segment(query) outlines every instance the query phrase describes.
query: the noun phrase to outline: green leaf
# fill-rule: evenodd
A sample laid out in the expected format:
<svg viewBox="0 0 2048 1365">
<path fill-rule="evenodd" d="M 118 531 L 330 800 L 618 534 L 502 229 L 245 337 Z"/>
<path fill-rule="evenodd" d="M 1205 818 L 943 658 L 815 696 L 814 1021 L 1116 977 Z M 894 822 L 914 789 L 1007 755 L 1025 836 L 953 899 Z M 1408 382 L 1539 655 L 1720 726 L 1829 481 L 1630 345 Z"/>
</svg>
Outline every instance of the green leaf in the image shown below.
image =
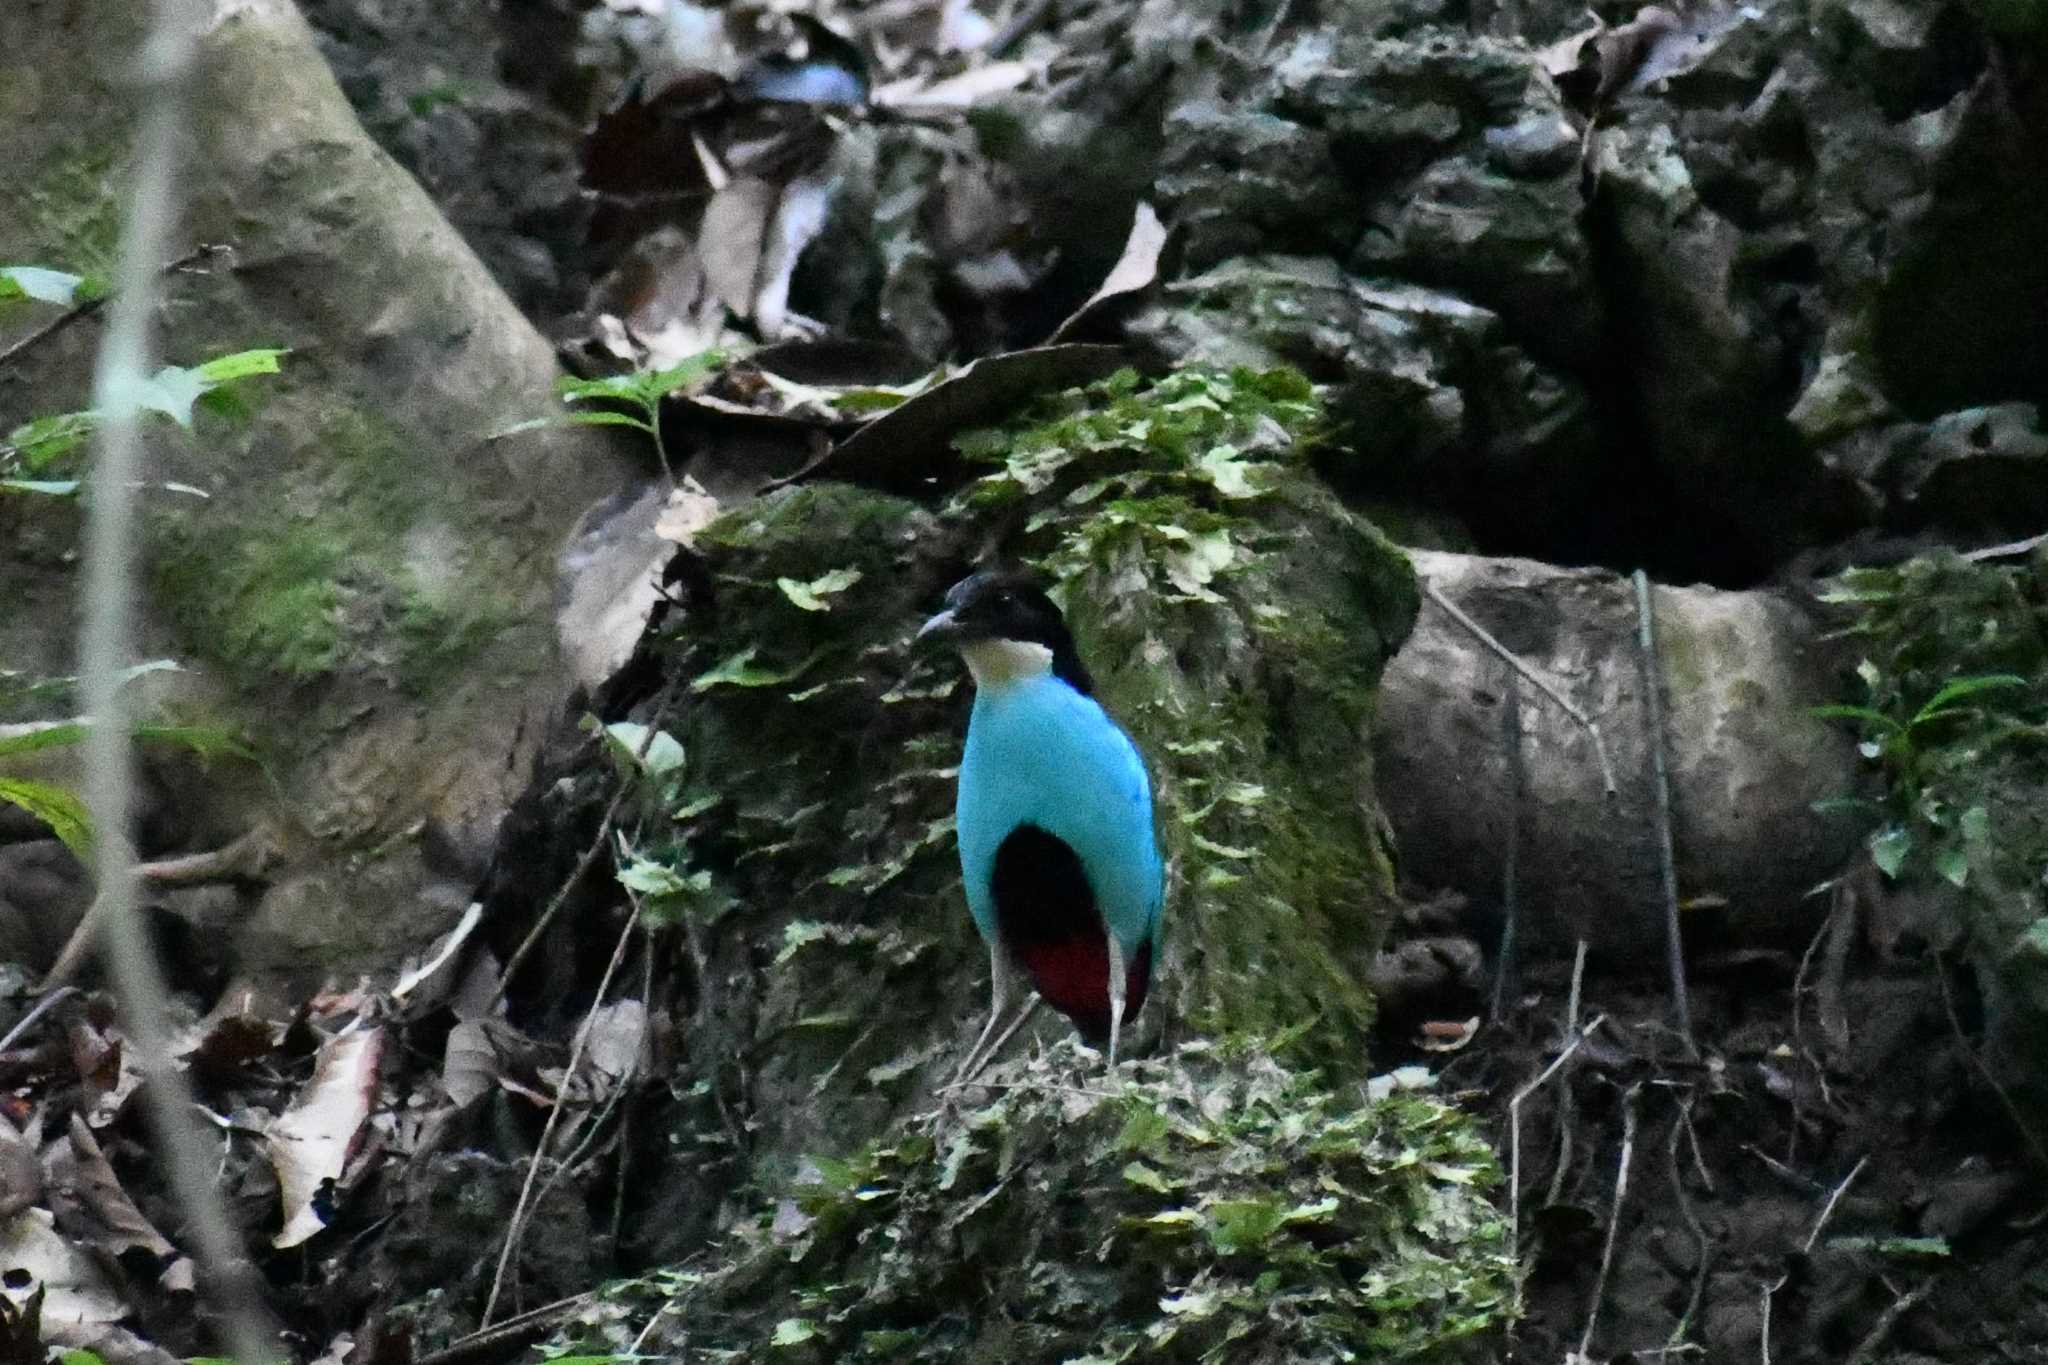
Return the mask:
<svg viewBox="0 0 2048 1365">
<path fill-rule="evenodd" d="M 1951 1247 L 1945 1238 L 1894 1236 L 1884 1237 L 1847 1236 L 1828 1239 L 1830 1248 L 1848 1251 L 1869 1251 L 1881 1255 L 1907 1258 L 1928 1257 L 1939 1258 L 1951 1256 Z"/>
<path fill-rule="evenodd" d="M 751 662 L 758 652 L 758 647 L 750 645 L 691 681 L 692 693 L 699 693 L 724 685 L 752 688 L 782 685 L 803 674 L 823 655 L 823 650 L 816 651 L 797 664 L 787 669 L 755 667 Z"/>
<path fill-rule="evenodd" d="M 800 582 L 783 576 L 776 580 L 779 588 L 792 604 L 805 611 L 814 612 L 828 611 L 831 604 L 823 599 L 843 591 L 860 581 L 862 575 L 860 570 L 851 567 L 831 571 L 807 582 Z"/>
<path fill-rule="evenodd" d="M 1912 724 L 1917 725 L 1941 715 L 1953 707 L 1953 703 L 1962 698 L 1989 690 L 2029 686 L 2029 680 L 2017 674 L 1987 674 L 1954 679 L 1942 688 L 1915 713 Z"/>
<path fill-rule="evenodd" d="M 621 885 L 630 890 L 649 896 L 673 896 L 686 894 L 692 889 L 690 884 L 671 867 L 653 860 L 635 857 L 617 869 L 616 878 Z"/>
<path fill-rule="evenodd" d="M 82 861 L 90 857 L 92 837 L 90 816 L 84 804 L 73 794 L 48 784 L 20 779 L 0 777 L 0 801 L 16 806 L 48 825 L 53 833 Z"/>
<path fill-rule="evenodd" d="M 1982 805 L 1976 805 L 1965 810 L 1959 821 L 1959 832 L 1964 840 L 1972 844 L 1988 842 L 1989 836 L 1988 809 Z"/>
<path fill-rule="evenodd" d="M 19 452 L 24 463 L 31 472 L 40 470 L 74 450 L 91 435 L 100 420 L 96 412 L 82 411 L 41 417 L 12 429 L 5 444 Z"/>
<path fill-rule="evenodd" d="M 0 756 L 18 755 L 78 744 L 85 739 L 89 727 L 82 721 L 45 723 L 10 735 L 0 736 Z"/>
<path fill-rule="evenodd" d="M 1287 1210 L 1274 1201 L 1253 1199 L 1219 1201 L 1208 1208 L 1208 1232 L 1212 1243 L 1221 1254 L 1229 1255 L 1260 1250 L 1286 1220 Z"/>
<path fill-rule="evenodd" d="M 634 372 L 591 379 L 564 379 L 558 382 L 557 393 L 565 403 L 608 399 L 633 403 L 651 411 L 671 392 L 691 384 L 709 374 L 725 362 L 725 353 L 714 350 L 701 353 L 664 370 Z"/>
<path fill-rule="evenodd" d="M 1893 826 L 1879 832 L 1870 840 L 1870 849 L 1874 863 L 1888 877 L 1897 877 L 1911 850 L 1913 841 L 1911 833 L 1904 828 Z"/>
<path fill-rule="evenodd" d="M 777 1324 L 770 1341 L 771 1346 L 788 1347 L 802 1344 L 812 1340 L 820 1335 L 813 1323 L 806 1319 L 788 1317 Z"/>
<path fill-rule="evenodd" d="M 648 727 L 634 722 L 617 722 L 604 727 L 604 734 L 612 750 L 624 764 L 653 778 L 660 778 L 679 771 L 684 766 L 685 756 L 682 744 L 666 731 L 658 731 L 648 738 Z"/>
<path fill-rule="evenodd" d="M 588 410 L 569 413 L 565 421 L 575 425 L 596 426 L 613 425 L 630 427 L 650 435 L 654 434 L 655 429 L 648 421 L 630 414 L 609 410 Z"/>
<path fill-rule="evenodd" d="M 68 307 L 80 301 L 81 286 L 86 284 L 84 277 L 46 268 L 31 266 L 0 267 L 0 299 L 23 296 L 42 302 Z"/>
<path fill-rule="evenodd" d="M 172 366 L 164 366 L 153 376 L 142 382 L 134 399 L 142 409 L 157 412 L 169 417 L 182 427 L 190 427 L 193 404 L 213 386 L 200 375 L 197 369 Z"/>
<path fill-rule="evenodd" d="M 2034 919 L 2019 936 L 2018 942 L 2020 946 L 2044 958 L 2048 958 L 2048 916 Z"/>
<path fill-rule="evenodd" d="M 255 761 L 258 755 L 239 734 L 216 727 L 185 725 L 148 724 L 135 726 L 131 733 L 137 741 L 170 744 L 187 750 L 208 761 L 226 757 Z"/>
<path fill-rule="evenodd" d="M 1889 732 L 1899 732 L 1903 727 L 1890 717 L 1869 706 L 1841 703 L 1832 703 L 1808 707 L 1808 714 L 1817 718 L 1849 720 L 1879 728 Z"/>
<path fill-rule="evenodd" d="M 241 351 L 213 358 L 196 367 L 195 373 L 212 386 L 251 376 L 281 373 L 281 357 L 289 353 L 286 348 L 261 348 Z"/>
<path fill-rule="evenodd" d="M 1162 1194 L 1171 1194 L 1176 1184 L 1151 1167 L 1139 1162 L 1131 1162 L 1124 1167 L 1121 1174 L 1124 1180 L 1130 1184 Z"/>
<path fill-rule="evenodd" d="M 1935 852 L 1933 861 L 1937 873 L 1953 885 L 1960 888 L 1966 884 L 1969 872 L 1967 853 L 1961 844 L 1949 842 Z"/>
</svg>

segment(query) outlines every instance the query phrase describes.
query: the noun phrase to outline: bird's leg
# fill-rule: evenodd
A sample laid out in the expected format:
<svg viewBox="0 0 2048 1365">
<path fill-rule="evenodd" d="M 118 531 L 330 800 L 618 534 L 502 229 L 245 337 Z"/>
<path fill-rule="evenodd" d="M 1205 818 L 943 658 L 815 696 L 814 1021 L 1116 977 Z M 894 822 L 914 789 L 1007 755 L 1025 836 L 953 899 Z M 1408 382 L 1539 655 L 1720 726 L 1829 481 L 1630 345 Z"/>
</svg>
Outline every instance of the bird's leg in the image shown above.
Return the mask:
<svg viewBox="0 0 2048 1365">
<path fill-rule="evenodd" d="M 1006 1003 L 1008 991 L 1008 975 L 1000 944 L 991 943 L 990 948 L 991 1000 L 988 1020 L 973 1046 L 954 1075 L 954 1084 L 966 1080 L 978 1069 L 978 1060 L 995 1029 Z"/>
<path fill-rule="evenodd" d="M 1108 943 L 1110 1026 L 1108 1062 L 1112 1069 L 1116 1064 L 1122 1019 L 1125 1011 L 1127 995 L 1127 966 L 1119 944 L 1112 932 Z"/>
</svg>

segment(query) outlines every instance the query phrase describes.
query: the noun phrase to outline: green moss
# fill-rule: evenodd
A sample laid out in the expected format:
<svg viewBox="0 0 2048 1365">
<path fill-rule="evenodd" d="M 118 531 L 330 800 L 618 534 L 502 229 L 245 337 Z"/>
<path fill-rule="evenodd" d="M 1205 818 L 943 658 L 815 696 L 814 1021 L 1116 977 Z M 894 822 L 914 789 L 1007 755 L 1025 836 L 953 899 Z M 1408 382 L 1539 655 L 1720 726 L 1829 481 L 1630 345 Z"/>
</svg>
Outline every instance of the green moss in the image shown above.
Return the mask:
<svg viewBox="0 0 2048 1365">
<path fill-rule="evenodd" d="M 26 191 L 10 202 L 10 212 L 23 215 L 31 239 L 48 245 L 52 257 L 37 263 L 110 279 L 117 262 L 122 209 L 114 180 L 118 164 L 116 150 L 128 144 L 118 130 L 110 130 L 104 139 L 88 147 L 68 147 L 50 157 L 29 177 Z"/>
<path fill-rule="evenodd" d="M 690 1264 L 672 1285 L 657 1354 L 680 1343 L 729 1361 L 878 1361 L 1323 1362 L 1347 1359 L 1444 1362 L 1488 1359 L 1512 1307 L 1513 1279 L 1504 1222 L 1486 1196 L 1501 1178 L 1487 1144 L 1469 1119 L 1428 1093 L 1386 1077 L 1368 1097 L 1337 1095 L 1310 1074 L 1286 1070 L 1261 1049 L 1191 1046 L 1104 1078 L 1094 1058 L 1067 1046 L 993 1074 L 980 1107 L 951 1106 L 923 1115 L 845 1160 L 815 1160 L 775 1213 L 741 1226 L 716 1255 Z"/>
<path fill-rule="evenodd" d="M 510 567 L 482 557 L 510 554 L 491 540 L 474 550 L 441 515 L 464 515 L 429 461 L 418 459 L 404 438 L 363 413 L 328 412 L 320 435 L 306 445 L 305 465 L 257 480 L 230 479 L 223 495 L 202 508 L 156 507 L 156 588 L 193 652 L 222 664 L 241 686 L 256 691 L 278 678 L 301 681 L 345 671 L 388 674 L 406 691 L 424 696 L 519 617 L 498 578 Z M 280 428 L 305 415 L 288 399 L 276 399 Z M 215 420 L 201 424 L 202 439 L 229 439 Z M 233 447 L 225 444 L 207 457 L 227 460 Z"/>
</svg>

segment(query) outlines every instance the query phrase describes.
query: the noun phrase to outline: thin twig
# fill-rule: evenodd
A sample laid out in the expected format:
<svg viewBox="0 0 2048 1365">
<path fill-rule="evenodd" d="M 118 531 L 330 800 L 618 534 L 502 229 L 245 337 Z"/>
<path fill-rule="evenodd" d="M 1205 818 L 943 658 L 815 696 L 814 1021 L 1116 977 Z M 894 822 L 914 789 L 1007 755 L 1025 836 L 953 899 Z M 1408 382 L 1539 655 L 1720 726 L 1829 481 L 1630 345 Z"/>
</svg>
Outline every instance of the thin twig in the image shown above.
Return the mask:
<svg viewBox="0 0 2048 1365">
<path fill-rule="evenodd" d="M 415 1365 L 464 1365 L 471 1360 L 500 1359 L 544 1334 L 556 1322 L 597 1299 L 596 1291 L 586 1291 L 509 1317 L 494 1327 L 480 1329 L 418 1359 Z"/>
<path fill-rule="evenodd" d="M 54 1006 L 72 994 L 77 994 L 77 987 L 61 986 L 47 992 L 39 1002 L 0 1039 L 0 1053 L 3 1053 L 22 1037 L 36 1022 Z"/>
<path fill-rule="evenodd" d="M 1771 1173 L 1775 1175 L 1790 1188 L 1805 1194 L 1813 1194 L 1824 1188 L 1815 1181 L 1799 1172 L 1752 1143 L 1743 1143 L 1740 1148 L 1760 1160 Z"/>
<path fill-rule="evenodd" d="M 0 350 L 0 367 L 4 367 L 38 345 L 59 334 L 81 320 L 99 311 L 108 302 L 110 295 L 102 294 L 76 305 L 19 339 Z M 212 257 L 229 252 L 232 248 L 219 244 L 203 244 L 161 267 L 158 276 L 166 276 L 195 268 Z"/>
<path fill-rule="evenodd" d="M 252 830 L 220 849 L 191 854 L 136 865 L 133 869 L 134 880 L 154 886 L 175 887 L 259 879 L 265 874 L 276 851 L 275 841 L 267 829 Z M 89 955 L 107 914 L 105 896 L 96 896 L 39 985 L 45 991 L 70 982 Z"/>
<path fill-rule="evenodd" d="M 1122 1097 L 1118 1093 L 1047 1082 L 1001 1082 L 961 1081 L 938 1087 L 934 1094 L 972 1087 L 1008 1091 L 1019 1091 L 1050 1094 L 1061 1094 L 1104 1099 L 1117 1099 Z"/>
<path fill-rule="evenodd" d="M 1576 1095 L 1567 1085 L 1560 1096 L 1557 1113 L 1558 1148 L 1546 1197 L 1546 1203 L 1555 1204 L 1561 1200 L 1564 1185 L 1569 1173 L 1574 1153 L 1576 1126 Z M 1581 1010 L 1583 979 L 1588 950 L 1587 940 L 1577 940 L 1566 1008 L 1566 1035 L 1576 1027 Z"/>
<path fill-rule="evenodd" d="M 85 738 L 86 790 L 95 830 L 94 871 L 98 896 L 104 899 L 106 957 L 122 1003 L 128 1044 L 149 1084 L 144 1087 L 173 1196 L 186 1218 L 231 1354 L 250 1363 L 277 1355 L 277 1333 L 263 1311 L 260 1291 L 223 1209 L 209 1146 L 194 1128 L 189 1077 L 170 1060 L 167 1024 L 168 989 L 135 912 L 135 855 L 127 837 L 131 804 L 131 735 L 121 681 L 133 650 L 131 561 L 140 447 L 141 399 L 152 362 L 158 274 L 175 223 L 187 108 L 209 7 L 194 0 L 159 0 L 132 69 L 141 107 L 130 163 L 134 168 L 113 299 L 94 374 L 93 405 L 101 414 L 88 503 L 79 655 L 84 708 L 97 719 Z"/>
<path fill-rule="evenodd" d="M 1913 1289 L 1896 1297 L 1879 1316 L 1870 1330 L 1845 1361 L 1845 1365 L 1865 1365 L 1874 1358 L 1904 1315 L 1929 1295 L 1936 1282 L 1934 1278 L 1929 1278 Z"/>
<path fill-rule="evenodd" d="M 1641 1083 L 1637 1082 L 1626 1089 L 1623 1096 L 1623 1135 L 1614 1192 L 1610 1205 L 1609 1222 L 1579 1348 L 1580 1359 L 1588 1358 L 1608 1280 L 1618 1235 L 1622 1210 L 1628 1187 L 1639 1114 Z"/>
<path fill-rule="evenodd" d="M 2048 1172 L 2048 1151 L 2007 1090 L 1992 1072 L 1979 1053 L 1969 1042 L 1963 1028 L 1953 1000 L 1944 957 L 1936 953 L 1935 962 L 1940 988 L 1946 1013 L 1959 1045 L 1980 1075 L 1997 1096 L 2044 1172 Z"/>
<path fill-rule="evenodd" d="M 1594 745 L 1606 795 L 1611 799 L 1619 794 L 1612 764 L 1599 725 L 1563 695 L 1559 689 L 1536 672 L 1441 592 L 1433 582 L 1423 578 L 1422 587 L 1426 594 L 1486 646 L 1511 665 L 1588 732 Z"/>
<path fill-rule="evenodd" d="M 1978 562 L 1988 559 L 2014 556 L 2025 554 L 2044 544 L 2048 544 L 2048 532 L 2021 540 L 1987 547 L 1961 554 L 1960 558 L 1966 562 Z"/>
<path fill-rule="evenodd" d="M 1820 1235 L 1842 1197 L 1864 1168 L 1869 1159 L 1867 1155 L 1860 1158 L 1848 1174 L 1831 1192 L 1802 1246 L 1802 1252 L 1811 1253 Z"/>
<path fill-rule="evenodd" d="M 594 1015 L 602 1006 L 634 930 L 639 926 L 639 908 L 636 900 L 618 939 L 611 958 L 601 978 L 588 1013 L 575 1036 L 566 1069 L 538 1141 L 509 1225 L 479 1326 L 488 1326 L 502 1291 L 512 1257 L 522 1237 L 538 1173 L 546 1157 L 552 1134 L 566 1106 L 567 1088 L 579 1072 L 593 1027 Z"/>
<path fill-rule="evenodd" d="M 1518 1245 L 1520 1190 L 1520 1106 L 1567 1063 L 1583 1043 L 1605 1020 L 1605 1013 L 1596 1016 L 1583 1026 L 1556 1058 L 1536 1077 L 1515 1094 L 1509 1105 L 1511 1162 L 1510 1198 L 1511 1206 L 1511 1246 Z"/>
<path fill-rule="evenodd" d="M 1678 1154 L 1680 1137 L 1691 1130 L 1690 1117 L 1694 1097 L 1688 1094 L 1680 1104 L 1678 1117 L 1671 1125 L 1667 1147 L 1667 1164 L 1675 1201 L 1683 1220 L 1694 1236 L 1697 1267 L 1687 1305 L 1667 1339 L 1665 1351 L 1679 1349 L 1702 1303 L 1712 1258 L 1711 1242 L 1684 1189 Z"/>
<path fill-rule="evenodd" d="M 607 806 L 594 837 L 567 878 L 562 882 L 534 925 L 511 956 L 501 974 L 488 1006 L 492 1011 L 504 999 L 521 965 L 543 936 L 575 888 L 605 849 L 618 812 L 626 797 L 638 784 L 638 773 L 629 771 L 621 775 L 620 784 Z M 680 678 L 676 676 L 665 684 L 633 755 L 636 766 L 643 760 L 674 699 Z"/>
<path fill-rule="evenodd" d="M 1771 1330 L 1772 1302 L 1774 1294 L 1788 1282 L 1789 1275 L 1780 1275 L 1777 1279 L 1761 1286 L 1760 1323 L 1760 1365 L 1771 1365 Z"/>
<path fill-rule="evenodd" d="M 625 1358 L 629 1359 L 636 1356 L 661 1319 L 665 1315 L 674 1307 L 676 1300 L 670 1299 L 662 1304 L 638 1333 L 625 1354 Z"/>
<path fill-rule="evenodd" d="M 1666 759 L 1663 683 L 1655 642 L 1654 610 L 1646 574 L 1638 568 L 1633 576 L 1638 622 L 1638 660 L 1644 703 L 1643 717 L 1647 744 L 1652 760 L 1655 833 L 1664 906 L 1667 966 L 1675 1020 L 1689 1060 L 1699 1059 L 1692 1034 L 1682 941 L 1673 842 L 1668 768 Z"/>
<path fill-rule="evenodd" d="M 1502 870 L 1502 924 L 1489 1017 L 1497 1025 L 1503 1018 L 1504 1000 L 1514 965 L 1518 916 L 1517 882 L 1520 824 L 1525 778 L 1520 717 L 1520 675 L 1512 670 L 1508 673 L 1502 724 L 1502 741 L 1508 777 L 1507 826 L 1505 834 Z"/>
</svg>

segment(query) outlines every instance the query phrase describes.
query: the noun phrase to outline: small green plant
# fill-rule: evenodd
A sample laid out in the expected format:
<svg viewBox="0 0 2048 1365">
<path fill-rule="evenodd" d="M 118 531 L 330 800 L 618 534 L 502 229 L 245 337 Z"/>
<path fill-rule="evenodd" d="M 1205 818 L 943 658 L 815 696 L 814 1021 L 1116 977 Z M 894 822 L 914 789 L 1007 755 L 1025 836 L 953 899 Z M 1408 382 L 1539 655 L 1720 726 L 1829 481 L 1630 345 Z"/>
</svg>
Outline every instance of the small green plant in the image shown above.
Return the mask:
<svg viewBox="0 0 2048 1365">
<path fill-rule="evenodd" d="M 1878 768 L 1884 790 L 1874 803 L 1846 797 L 1824 806 L 1877 808 L 1883 820 L 1868 843 L 1877 868 L 1895 879 L 1923 867 L 1956 887 L 1965 887 L 1990 842 L 1998 789 L 1986 779 L 1993 765 L 2022 750 L 2038 750 L 2048 738 L 2048 616 L 2038 570 L 1971 564 L 1949 555 L 1890 567 L 1853 570 L 1835 579 L 1820 600 L 1855 612 L 1843 635 L 1860 639 L 1869 652 L 1856 669 L 1866 691 L 1865 702 L 1814 707 L 1816 716 L 1852 722 L 1860 728 L 1859 752 Z"/>
<path fill-rule="evenodd" d="M 0 802 L 22 809 L 48 826 L 53 834 L 82 859 L 88 855 L 94 834 L 84 802 L 73 792 L 51 781 L 0 772 Z M 90 723 L 82 718 L 0 727 L 0 767 L 29 755 L 71 747 L 84 742 Z M 225 756 L 253 758 L 251 751 L 236 737 L 212 727 L 164 724 L 141 724 L 130 730 L 136 741 L 165 743 L 184 748 L 207 760 Z M 54 679 L 13 687 L 7 685 L 14 674 L 0 674 L 0 701 L 13 696 L 68 695 L 78 683 L 76 678 Z M 172 660 L 161 659 L 135 665 L 123 671 L 119 681 L 124 684 L 146 674 L 179 669 Z"/>
<path fill-rule="evenodd" d="M 72 497 L 81 489 L 76 469 L 80 452 L 103 420 L 100 412 L 90 409 L 36 418 L 13 429 L 0 443 L 0 491 Z M 284 349 L 255 349 L 220 356 L 193 367 L 164 366 L 147 382 L 138 398 L 143 409 L 167 417 L 185 429 L 191 429 L 195 405 L 230 407 L 234 404 L 224 387 L 236 380 L 279 372 Z M 166 482 L 164 490 L 205 496 L 199 489 Z"/>
<path fill-rule="evenodd" d="M 672 367 L 587 379 L 563 378 L 557 381 L 557 396 L 566 404 L 590 405 L 572 410 L 566 417 L 532 418 L 496 433 L 497 438 L 557 424 L 627 426 L 651 437 L 664 474 L 673 479 L 673 468 L 660 427 L 660 405 L 669 394 L 696 383 L 717 370 L 727 358 L 723 352 L 712 350 L 697 354 Z"/>
</svg>

